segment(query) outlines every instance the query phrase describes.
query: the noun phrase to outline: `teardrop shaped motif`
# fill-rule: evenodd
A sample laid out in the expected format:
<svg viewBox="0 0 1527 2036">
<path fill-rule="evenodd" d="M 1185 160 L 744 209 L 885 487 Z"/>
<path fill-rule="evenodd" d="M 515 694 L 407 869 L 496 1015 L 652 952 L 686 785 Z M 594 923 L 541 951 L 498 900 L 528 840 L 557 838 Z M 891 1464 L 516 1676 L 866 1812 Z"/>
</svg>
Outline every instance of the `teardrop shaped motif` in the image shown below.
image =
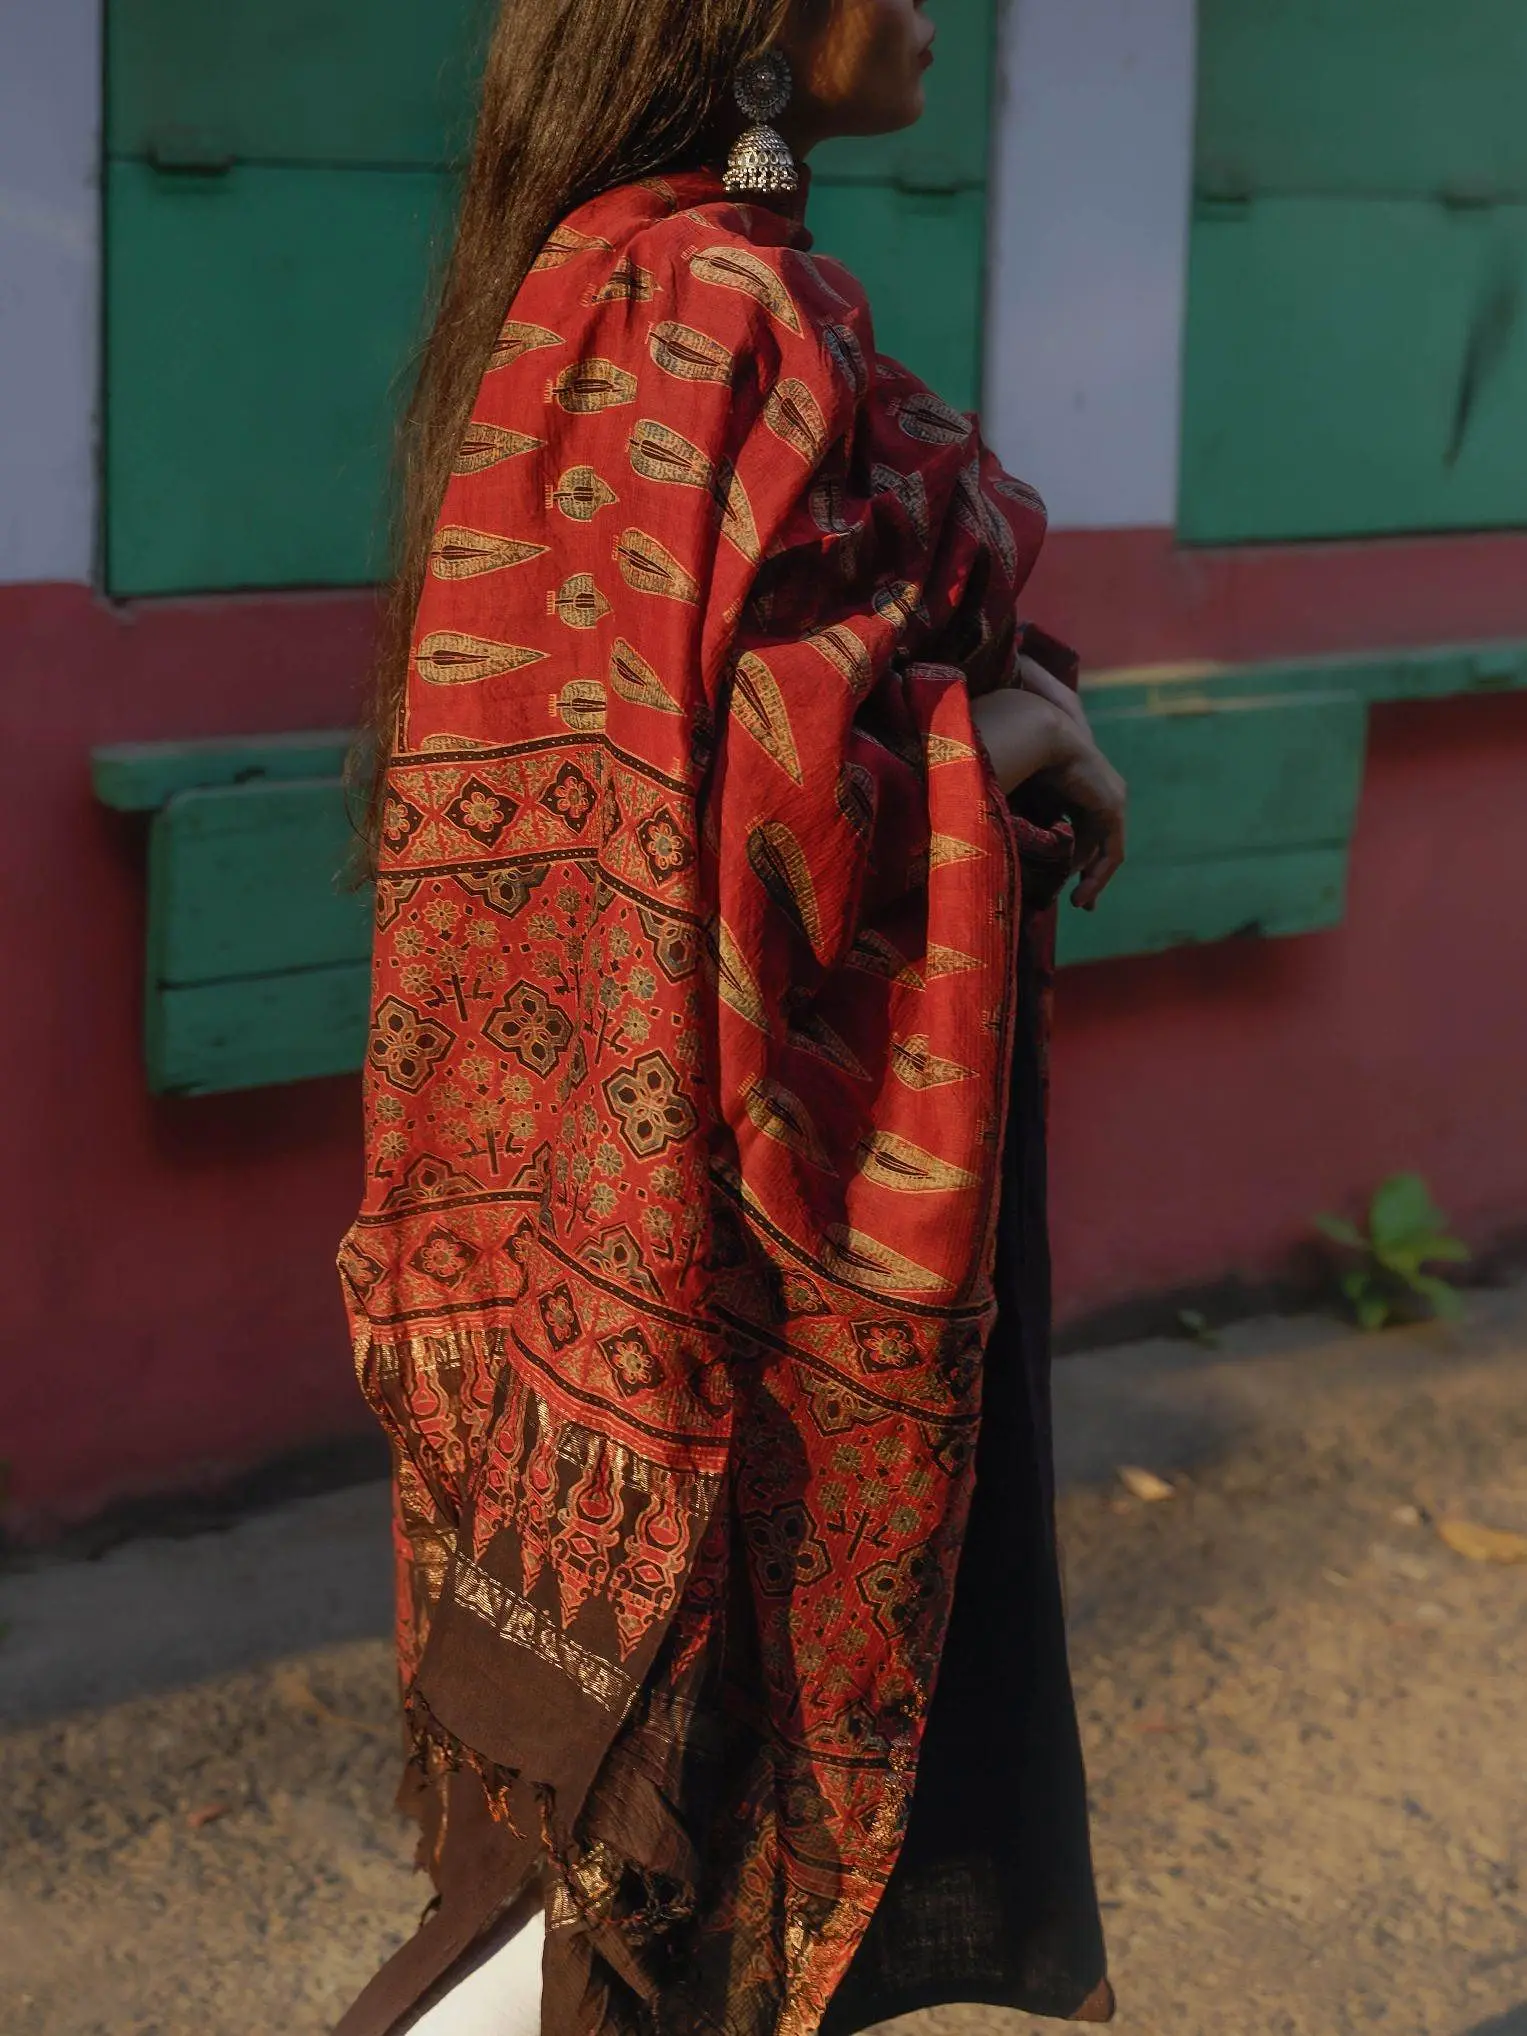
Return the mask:
<svg viewBox="0 0 1527 2036">
<path fill-rule="evenodd" d="M 461 580 L 513 567 L 544 555 L 548 547 L 456 525 L 445 525 L 437 531 L 430 550 L 430 568 L 434 577 L 443 580 Z"/>
<path fill-rule="evenodd" d="M 635 376 L 615 363 L 599 357 L 590 357 L 572 364 L 548 385 L 548 398 L 569 414 L 585 416 L 634 402 L 638 384 Z"/>
<path fill-rule="evenodd" d="M 494 372 L 512 365 L 531 352 L 565 344 L 561 335 L 548 328 L 511 319 L 502 328 L 489 357 L 488 372 Z"/>
<path fill-rule="evenodd" d="M 419 645 L 415 660 L 420 677 L 431 685 L 457 685 L 475 683 L 507 674 L 545 660 L 547 652 L 486 639 L 454 631 L 439 631 L 426 636 Z"/>
<path fill-rule="evenodd" d="M 802 328 L 799 312 L 783 283 L 768 263 L 751 251 L 734 245 L 722 244 L 696 253 L 690 259 L 691 272 L 698 281 L 740 292 L 752 298 L 795 335 L 801 336 Z"/>
<path fill-rule="evenodd" d="M 558 590 L 548 596 L 548 611 L 569 628 L 584 630 L 595 628 L 611 611 L 611 603 L 599 590 L 593 576 L 585 573 L 571 576 Z"/>
<path fill-rule="evenodd" d="M 649 350 L 654 363 L 665 373 L 677 379 L 695 382 L 707 381 L 726 386 L 732 382 L 737 366 L 737 357 L 719 341 L 699 330 L 677 321 L 666 321 L 653 326 L 649 336 Z"/>
<path fill-rule="evenodd" d="M 637 591 L 694 605 L 700 603 L 699 583 L 660 542 L 641 530 L 630 529 L 623 533 L 614 554 L 620 571 L 627 584 Z"/>
<path fill-rule="evenodd" d="M 617 640 L 611 655 L 611 684 L 618 697 L 630 703 L 643 706 L 668 714 L 676 715 L 682 712 L 680 703 L 663 683 L 656 672 L 624 638 Z"/>
<path fill-rule="evenodd" d="M 785 378 L 774 387 L 765 403 L 763 416 L 766 426 L 805 461 L 808 467 L 815 468 L 826 448 L 828 437 L 828 426 L 819 402 L 808 384 L 796 378 Z"/>
<path fill-rule="evenodd" d="M 756 653 L 746 652 L 736 660 L 729 704 L 730 714 L 798 786 L 804 781 L 799 754 L 781 687 L 767 664 Z"/>
<path fill-rule="evenodd" d="M 453 466 L 456 475 L 471 475 L 539 449 L 545 442 L 526 434 L 473 419 L 467 428 Z"/>
<path fill-rule="evenodd" d="M 566 471 L 548 497 L 549 503 L 570 520 L 580 523 L 590 523 L 602 508 L 618 503 L 619 498 L 614 490 L 592 466 L 578 465 Z"/>
</svg>

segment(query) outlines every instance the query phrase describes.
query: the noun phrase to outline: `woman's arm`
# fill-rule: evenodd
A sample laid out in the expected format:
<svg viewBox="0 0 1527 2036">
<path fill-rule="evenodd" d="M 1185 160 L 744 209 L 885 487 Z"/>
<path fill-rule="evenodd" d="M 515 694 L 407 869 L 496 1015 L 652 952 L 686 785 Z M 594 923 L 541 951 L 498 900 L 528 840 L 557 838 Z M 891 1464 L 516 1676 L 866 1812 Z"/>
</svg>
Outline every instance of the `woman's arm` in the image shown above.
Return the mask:
<svg viewBox="0 0 1527 2036">
<path fill-rule="evenodd" d="M 973 701 L 973 716 L 1004 794 L 1044 774 L 1056 789 L 1077 833 L 1079 882 L 1072 903 L 1090 911 L 1124 861 L 1127 787 L 1099 749 L 1084 719 L 1038 693 L 1019 688 L 1006 688 Z"/>
</svg>

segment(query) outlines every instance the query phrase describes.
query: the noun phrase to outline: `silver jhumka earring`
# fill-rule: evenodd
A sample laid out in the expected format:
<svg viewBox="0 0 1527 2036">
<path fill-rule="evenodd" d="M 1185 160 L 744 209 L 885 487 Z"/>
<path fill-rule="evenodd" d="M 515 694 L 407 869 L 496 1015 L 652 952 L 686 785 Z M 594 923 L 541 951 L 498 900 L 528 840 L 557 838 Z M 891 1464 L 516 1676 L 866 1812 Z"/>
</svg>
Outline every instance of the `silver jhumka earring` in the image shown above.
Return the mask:
<svg viewBox="0 0 1527 2036">
<path fill-rule="evenodd" d="M 751 124 L 736 142 L 730 154 L 724 176 L 726 190 L 737 197 L 755 193 L 794 193 L 800 186 L 799 168 L 784 138 L 772 124 L 789 105 L 794 83 L 789 61 L 781 51 L 771 49 L 743 65 L 734 86 L 737 103 Z"/>
</svg>

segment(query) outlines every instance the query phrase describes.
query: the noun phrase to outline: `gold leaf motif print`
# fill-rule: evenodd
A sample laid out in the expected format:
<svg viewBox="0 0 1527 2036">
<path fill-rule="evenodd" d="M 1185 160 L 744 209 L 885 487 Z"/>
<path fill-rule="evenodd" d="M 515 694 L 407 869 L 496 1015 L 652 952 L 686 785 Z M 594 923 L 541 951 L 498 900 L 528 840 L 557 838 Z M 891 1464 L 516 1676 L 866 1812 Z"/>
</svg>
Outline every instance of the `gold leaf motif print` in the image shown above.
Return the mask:
<svg viewBox="0 0 1527 2036">
<path fill-rule="evenodd" d="M 903 432 L 914 439 L 931 444 L 955 444 L 964 442 L 971 436 L 972 426 L 968 418 L 954 409 L 931 391 L 919 390 L 894 406 L 894 413 Z"/>
<path fill-rule="evenodd" d="M 846 1225 L 830 1225 L 824 1233 L 824 1260 L 829 1271 L 839 1278 L 879 1292 L 927 1293 L 944 1289 L 947 1283 L 942 1276 L 897 1252 L 877 1238 Z"/>
<path fill-rule="evenodd" d="M 770 1013 L 759 985 L 740 944 L 724 920 L 717 920 L 714 934 L 712 958 L 720 1000 L 766 1037 L 771 1031 Z"/>
<path fill-rule="evenodd" d="M 430 550 L 430 569 L 435 578 L 445 580 L 460 580 L 510 568 L 544 555 L 548 547 L 456 525 L 446 525 L 437 531 Z"/>
<path fill-rule="evenodd" d="M 943 944 L 929 943 L 924 964 L 926 979 L 931 980 L 946 976 L 979 970 L 985 966 L 979 957 Z"/>
<path fill-rule="evenodd" d="M 927 1035 L 913 1034 L 904 1041 L 893 1041 L 890 1047 L 892 1072 L 903 1085 L 915 1091 L 951 1086 L 974 1077 L 974 1070 L 958 1062 L 935 1055 Z"/>
<path fill-rule="evenodd" d="M 575 679 L 568 682 L 553 699 L 553 709 L 567 727 L 576 732 L 597 732 L 605 729 L 607 717 L 607 699 L 603 685 L 596 679 Z"/>
<path fill-rule="evenodd" d="M 605 283 L 590 293 L 588 301 L 593 304 L 620 301 L 649 302 L 656 293 L 656 283 L 653 275 L 627 254 L 616 266 Z"/>
<path fill-rule="evenodd" d="M 925 619 L 921 607 L 922 590 L 916 583 L 896 580 L 877 589 L 872 604 L 877 614 L 894 625 L 900 631 L 907 630 L 914 619 Z"/>
<path fill-rule="evenodd" d="M 834 323 L 823 328 L 822 341 L 829 358 L 857 399 L 863 397 L 869 388 L 870 374 L 861 344 L 850 326 Z"/>
<path fill-rule="evenodd" d="M 974 843 L 943 833 L 934 833 L 930 840 L 928 859 L 930 870 L 985 858 L 986 851 Z"/>
<path fill-rule="evenodd" d="M 512 319 L 505 323 L 489 357 L 488 372 L 494 372 L 512 365 L 533 351 L 564 345 L 563 336 L 548 328 Z"/>
<path fill-rule="evenodd" d="M 765 1077 L 752 1082 L 743 1099 L 748 1116 L 759 1131 L 819 1168 L 828 1169 L 831 1162 L 809 1113 L 800 1098 L 778 1081 Z"/>
<path fill-rule="evenodd" d="M 725 386 L 730 385 L 736 370 L 736 356 L 719 341 L 701 331 L 676 321 L 666 321 L 654 325 L 649 336 L 649 352 L 658 369 L 677 379 L 694 382 L 712 382 Z"/>
<path fill-rule="evenodd" d="M 698 581 L 654 538 L 638 529 L 627 529 L 616 546 L 615 557 L 624 580 L 635 590 L 697 606 L 701 595 Z"/>
<path fill-rule="evenodd" d="M 637 377 L 616 364 L 600 357 L 590 357 L 574 363 L 548 384 L 547 399 L 554 402 L 571 415 L 588 415 L 632 403 L 637 391 Z"/>
<path fill-rule="evenodd" d="M 471 475 L 539 449 L 545 442 L 531 436 L 474 419 L 467 427 L 452 470 L 456 475 Z"/>
<path fill-rule="evenodd" d="M 930 734 L 926 740 L 925 753 L 928 764 L 933 766 L 954 762 L 966 763 L 976 761 L 978 753 L 972 746 L 941 734 Z"/>
<path fill-rule="evenodd" d="M 799 1015 L 788 1036 L 790 1045 L 798 1050 L 806 1052 L 857 1079 L 871 1080 L 870 1071 L 837 1032 L 818 1012 L 811 1010 Z"/>
<path fill-rule="evenodd" d="M 814 469 L 825 450 L 828 438 L 828 426 L 822 409 L 809 385 L 797 378 L 785 378 L 774 387 L 764 405 L 763 418 L 767 427 Z"/>
<path fill-rule="evenodd" d="M 729 712 L 796 785 L 803 782 L 802 768 L 784 696 L 767 663 L 755 653 L 745 652 L 736 659 Z"/>
<path fill-rule="evenodd" d="M 1048 514 L 1046 503 L 1038 491 L 1027 483 L 1013 476 L 1003 473 L 993 481 L 994 490 L 1008 499 L 1014 500 L 1032 509 L 1041 516 L 1047 518 Z"/>
<path fill-rule="evenodd" d="M 804 639 L 805 643 L 830 663 L 849 686 L 854 698 L 861 699 L 867 695 L 873 682 L 874 666 L 870 651 L 856 633 L 845 624 L 835 624 Z"/>
<path fill-rule="evenodd" d="M 822 932 L 818 902 L 808 860 L 793 831 L 781 821 L 759 823 L 748 833 L 747 856 L 751 868 L 776 909 L 798 930 L 815 952 L 821 948 Z"/>
<path fill-rule="evenodd" d="M 904 473 L 887 465 L 876 464 L 871 467 L 871 481 L 879 492 L 892 494 L 901 504 L 919 540 L 926 543 L 930 534 L 931 526 L 926 486 L 919 473 Z"/>
<path fill-rule="evenodd" d="M 613 489 L 590 465 L 578 465 L 566 471 L 548 497 L 549 503 L 570 520 L 580 523 L 590 523 L 601 509 L 618 503 L 619 498 Z"/>
<path fill-rule="evenodd" d="M 741 481 L 728 462 L 720 473 L 722 533 L 749 563 L 757 564 L 761 556 L 761 543 L 751 502 Z"/>
<path fill-rule="evenodd" d="M 420 644 L 415 658 L 420 677 L 431 685 L 456 685 L 476 683 L 510 673 L 544 660 L 547 654 L 539 650 L 483 639 L 453 631 L 439 631 L 425 637 Z"/>
<path fill-rule="evenodd" d="M 924 1194 L 960 1191 L 978 1185 L 980 1177 L 887 1130 L 877 1130 L 861 1141 L 857 1153 L 859 1175 L 875 1184 L 900 1193 Z"/>
<path fill-rule="evenodd" d="M 656 672 L 627 640 L 617 639 L 611 658 L 611 684 L 618 697 L 629 703 L 647 707 L 666 714 L 679 714 L 683 711 L 679 702 L 664 685 Z"/>
<path fill-rule="evenodd" d="M 716 472 L 709 457 L 696 445 L 668 426 L 656 420 L 643 419 L 634 428 L 628 444 L 629 461 L 637 474 L 655 482 L 686 486 L 716 493 Z"/>
<path fill-rule="evenodd" d="M 571 576 L 557 591 L 548 595 L 548 611 L 569 628 L 584 630 L 595 628 L 612 611 L 611 604 L 598 588 L 592 575 L 584 573 Z"/>
<path fill-rule="evenodd" d="M 690 260 L 691 272 L 697 280 L 748 295 L 795 335 L 801 335 L 802 326 L 798 309 L 780 279 L 764 260 L 749 249 L 723 244 L 695 253 Z"/>
<path fill-rule="evenodd" d="M 612 252 L 612 244 L 603 238 L 587 235 L 564 223 L 555 228 L 544 243 L 541 251 L 531 266 L 531 274 L 559 268 L 580 255 L 600 250 Z"/>
</svg>

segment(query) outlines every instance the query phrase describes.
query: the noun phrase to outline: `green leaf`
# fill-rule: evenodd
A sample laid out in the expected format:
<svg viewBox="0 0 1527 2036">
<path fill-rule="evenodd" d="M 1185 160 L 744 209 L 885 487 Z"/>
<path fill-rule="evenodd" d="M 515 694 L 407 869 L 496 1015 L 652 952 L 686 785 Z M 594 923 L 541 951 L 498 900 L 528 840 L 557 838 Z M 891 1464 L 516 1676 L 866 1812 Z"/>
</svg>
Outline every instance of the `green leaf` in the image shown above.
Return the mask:
<svg viewBox="0 0 1527 2036">
<path fill-rule="evenodd" d="M 1416 1173 L 1400 1173 L 1386 1180 L 1375 1192 L 1370 1209 L 1370 1229 L 1375 1248 L 1379 1250 L 1402 1244 L 1422 1236 L 1436 1236 L 1446 1231 L 1447 1218 L 1434 1204 L 1425 1180 Z"/>
<path fill-rule="evenodd" d="M 1389 1301 L 1377 1291 L 1367 1293 L 1357 1306 L 1357 1318 L 1360 1325 L 1365 1331 L 1381 1331 L 1388 1323 L 1391 1311 Z"/>
<path fill-rule="evenodd" d="M 1430 1240 L 1428 1248 L 1423 1255 L 1424 1260 L 1449 1263 L 1470 1263 L 1474 1255 L 1466 1243 L 1456 1237 L 1445 1235 Z"/>
<path fill-rule="evenodd" d="M 1465 1306 L 1462 1297 L 1446 1280 L 1421 1273 L 1411 1283 L 1417 1293 L 1429 1301 L 1438 1320 L 1459 1321 L 1465 1315 Z"/>
<path fill-rule="evenodd" d="M 1368 1241 L 1353 1224 L 1335 1215 L 1319 1214 L 1313 1218 L 1314 1227 L 1334 1241 L 1350 1248 L 1364 1251 L 1368 1250 Z"/>
</svg>

